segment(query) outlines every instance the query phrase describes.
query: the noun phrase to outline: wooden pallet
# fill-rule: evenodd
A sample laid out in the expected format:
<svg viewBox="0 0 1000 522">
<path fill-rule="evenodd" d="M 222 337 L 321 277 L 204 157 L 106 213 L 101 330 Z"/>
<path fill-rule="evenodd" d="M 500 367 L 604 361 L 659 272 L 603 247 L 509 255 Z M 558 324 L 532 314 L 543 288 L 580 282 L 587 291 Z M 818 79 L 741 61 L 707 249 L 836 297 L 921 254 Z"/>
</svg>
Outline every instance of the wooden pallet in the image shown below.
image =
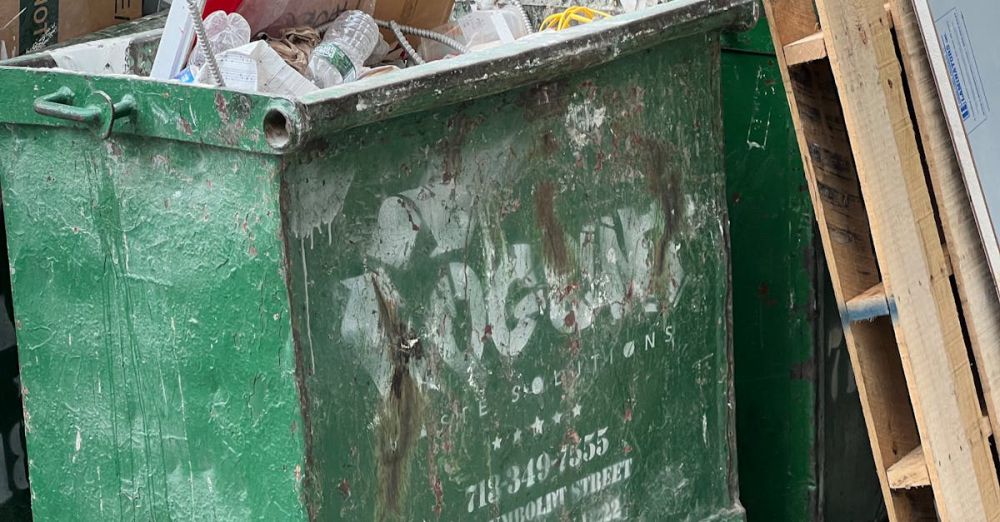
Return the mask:
<svg viewBox="0 0 1000 522">
<path fill-rule="evenodd" d="M 1000 520 L 1000 493 L 991 438 L 999 426 L 993 390 L 1000 396 L 1000 302 L 992 288 L 985 260 L 909 0 L 789 0 L 764 0 L 804 163 L 807 180 L 837 298 L 883 494 L 892 521 L 932 519 L 955 521 Z"/>
</svg>

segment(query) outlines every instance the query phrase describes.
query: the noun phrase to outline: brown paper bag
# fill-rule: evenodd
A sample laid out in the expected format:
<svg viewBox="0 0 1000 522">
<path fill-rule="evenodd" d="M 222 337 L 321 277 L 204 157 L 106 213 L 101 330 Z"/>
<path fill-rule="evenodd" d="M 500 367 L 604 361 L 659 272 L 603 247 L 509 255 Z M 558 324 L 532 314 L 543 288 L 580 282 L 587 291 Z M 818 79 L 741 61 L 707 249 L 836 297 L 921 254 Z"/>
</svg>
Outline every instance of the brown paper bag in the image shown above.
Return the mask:
<svg viewBox="0 0 1000 522">
<path fill-rule="evenodd" d="M 375 7 L 375 18 L 382 20 L 394 20 L 401 24 L 424 29 L 435 29 L 448 21 L 454 6 L 454 0 L 378 0 Z M 396 40 L 390 31 L 382 30 L 383 34 L 388 42 L 392 43 Z M 419 44 L 419 39 L 407 37 L 415 45 Z"/>
</svg>

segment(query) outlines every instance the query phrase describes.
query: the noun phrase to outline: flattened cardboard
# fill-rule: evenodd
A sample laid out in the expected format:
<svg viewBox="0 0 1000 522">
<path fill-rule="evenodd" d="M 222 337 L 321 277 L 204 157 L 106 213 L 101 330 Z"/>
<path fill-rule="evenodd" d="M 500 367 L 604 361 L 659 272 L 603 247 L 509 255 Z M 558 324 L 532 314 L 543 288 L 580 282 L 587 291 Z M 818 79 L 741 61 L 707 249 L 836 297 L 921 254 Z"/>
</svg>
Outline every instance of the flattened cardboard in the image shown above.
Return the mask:
<svg viewBox="0 0 1000 522">
<path fill-rule="evenodd" d="M 82 36 L 115 24 L 136 19 L 143 15 L 142 2 L 138 0 L 0 0 L 0 38 L 11 57 L 26 53 L 34 47 L 40 48 L 46 45 Z"/>
<path fill-rule="evenodd" d="M 454 7 L 455 0 L 378 0 L 374 11 L 376 19 L 385 20 L 394 20 L 400 24 L 425 29 L 434 29 L 444 24 L 448 21 Z M 390 31 L 382 30 L 383 35 L 389 43 L 394 42 L 395 38 Z M 411 42 L 416 46 L 419 42 L 419 38 L 410 38 Z"/>
</svg>

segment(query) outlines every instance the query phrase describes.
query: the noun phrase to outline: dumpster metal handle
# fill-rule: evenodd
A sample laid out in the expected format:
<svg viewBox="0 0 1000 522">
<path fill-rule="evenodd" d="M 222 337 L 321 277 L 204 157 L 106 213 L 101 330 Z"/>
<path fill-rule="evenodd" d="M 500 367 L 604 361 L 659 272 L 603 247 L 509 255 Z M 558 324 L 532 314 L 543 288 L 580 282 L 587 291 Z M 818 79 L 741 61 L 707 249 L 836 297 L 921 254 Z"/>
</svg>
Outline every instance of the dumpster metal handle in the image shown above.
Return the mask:
<svg viewBox="0 0 1000 522">
<path fill-rule="evenodd" d="M 55 118 L 84 124 L 92 129 L 99 138 L 106 139 L 110 136 L 114 123 L 118 119 L 132 116 L 136 109 L 136 102 L 133 96 L 125 94 L 119 102 L 113 102 L 109 95 L 102 91 L 94 91 L 87 97 L 85 105 L 80 107 L 74 106 L 73 102 L 75 97 L 73 91 L 67 87 L 63 87 L 55 92 L 37 98 L 34 103 L 34 110 L 38 114 Z"/>
</svg>

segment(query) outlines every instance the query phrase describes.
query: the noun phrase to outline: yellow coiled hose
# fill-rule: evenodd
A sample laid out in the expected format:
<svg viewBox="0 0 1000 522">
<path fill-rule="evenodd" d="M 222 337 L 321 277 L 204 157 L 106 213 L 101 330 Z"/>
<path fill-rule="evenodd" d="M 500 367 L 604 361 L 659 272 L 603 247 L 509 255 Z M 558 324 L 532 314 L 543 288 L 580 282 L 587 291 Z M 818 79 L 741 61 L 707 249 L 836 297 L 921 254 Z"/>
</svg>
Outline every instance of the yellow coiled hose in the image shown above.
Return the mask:
<svg viewBox="0 0 1000 522">
<path fill-rule="evenodd" d="M 563 30 L 575 25 L 589 23 L 600 18 L 609 18 L 611 14 L 601 11 L 579 6 L 575 6 L 569 8 L 562 12 L 551 15 L 546 18 L 541 25 L 540 30 L 544 31 L 548 29 Z"/>
</svg>

